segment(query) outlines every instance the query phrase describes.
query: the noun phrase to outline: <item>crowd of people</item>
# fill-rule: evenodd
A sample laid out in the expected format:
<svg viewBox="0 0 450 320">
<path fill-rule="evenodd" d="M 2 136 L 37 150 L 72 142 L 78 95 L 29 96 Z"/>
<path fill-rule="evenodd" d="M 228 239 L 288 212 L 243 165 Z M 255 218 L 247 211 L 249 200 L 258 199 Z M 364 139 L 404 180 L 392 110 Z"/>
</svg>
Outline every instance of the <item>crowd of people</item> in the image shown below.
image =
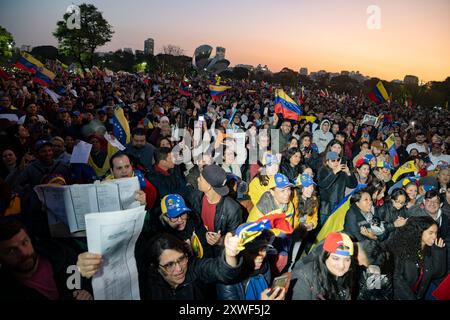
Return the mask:
<svg viewBox="0 0 450 320">
<path fill-rule="evenodd" d="M 297 122 L 275 112 L 274 91 L 277 86 L 253 81 L 235 81 L 197 76 L 180 78 L 169 74 L 142 75 L 119 73 L 107 77 L 99 71 L 83 76 L 65 73 L 58 76 L 47 89 L 35 84 L 30 73 L 16 72 L 10 80 L 0 79 L 0 195 L 0 298 L 5 299 L 93 299 L 91 279 L 102 267 L 102 256 L 88 252 L 86 238 L 55 236 L 51 231 L 46 210 L 33 188 L 43 184 L 68 185 L 138 176 L 141 189 L 134 196 L 147 209 L 146 217 L 135 250 L 141 299 L 162 300 L 432 300 L 434 291 L 444 280 L 450 271 L 450 118 L 447 110 L 404 106 L 392 101 L 377 106 L 366 97 L 322 93 L 306 86 L 302 92 L 302 117 Z M 282 213 L 284 227 L 266 229 L 242 247 L 236 231 L 245 223 L 255 222 Z M 111 146 L 111 135 L 119 139 L 114 118 L 118 109 L 123 112 L 129 127 L 129 139 L 120 150 Z M 80 140 L 92 145 L 88 163 L 71 163 L 71 154 Z M 83 277 L 82 289 L 68 289 L 66 267 L 75 264 Z M 334 213 L 345 204 L 349 205 L 339 227 L 331 228 Z M 213 82 L 230 88 L 220 96 L 211 96 L 208 86 Z M 273 286 L 274 279 L 289 273 L 292 278 L 289 286 Z M 394 136 L 396 155 L 385 142 L 390 136 Z M 363 122 L 366 114 L 378 117 L 378 123 Z M 318 235 L 327 229 L 327 233 L 319 240 Z M 294 89 L 284 88 L 289 94 Z"/>
</svg>

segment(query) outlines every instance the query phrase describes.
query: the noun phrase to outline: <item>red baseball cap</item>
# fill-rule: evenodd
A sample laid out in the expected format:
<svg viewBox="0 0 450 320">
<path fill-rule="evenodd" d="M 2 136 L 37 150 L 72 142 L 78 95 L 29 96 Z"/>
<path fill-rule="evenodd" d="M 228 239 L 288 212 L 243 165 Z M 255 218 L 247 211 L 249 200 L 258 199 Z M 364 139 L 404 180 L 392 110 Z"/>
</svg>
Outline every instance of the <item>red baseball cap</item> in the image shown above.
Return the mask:
<svg viewBox="0 0 450 320">
<path fill-rule="evenodd" d="M 346 256 L 352 256 L 354 252 L 354 246 L 352 241 L 347 234 L 336 232 L 334 232 L 329 234 L 325 240 L 323 247 L 324 250 L 330 253 Z"/>
</svg>

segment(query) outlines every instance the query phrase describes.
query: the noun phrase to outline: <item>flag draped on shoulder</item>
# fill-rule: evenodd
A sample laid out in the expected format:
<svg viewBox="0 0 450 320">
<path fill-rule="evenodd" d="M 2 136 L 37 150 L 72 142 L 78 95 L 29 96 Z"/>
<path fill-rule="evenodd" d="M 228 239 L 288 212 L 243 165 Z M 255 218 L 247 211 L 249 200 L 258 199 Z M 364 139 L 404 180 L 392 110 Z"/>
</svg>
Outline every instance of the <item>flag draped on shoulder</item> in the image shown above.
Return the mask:
<svg viewBox="0 0 450 320">
<path fill-rule="evenodd" d="M 113 129 L 113 131 L 114 135 L 119 142 L 124 146 L 130 142 L 130 130 L 128 121 L 125 117 L 123 109 L 117 106 L 114 110 L 114 115 L 112 119 Z"/>
<path fill-rule="evenodd" d="M 350 207 L 350 200 L 353 194 L 358 191 L 366 187 L 366 184 L 360 184 L 346 196 L 342 199 L 340 203 L 334 208 L 330 216 L 325 223 L 321 229 L 315 240 L 313 245 L 310 250 L 310 253 L 316 245 L 321 241 L 327 237 L 331 232 L 338 232 L 344 230 L 345 217 Z"/>
<path fill-rule="evenodd" d="M 385 102 L 389 100 L 389 96 L 382 82 L 380 80 L 375 87 L 368 95 L 369 99 L 378 104 L 384 103 Z"/>
<path fill-rule="evenodd" d="M 288 119 L 297 121 L 302 114 L 300 106 L 291 98 L 285 93 L 283 89 L 276 89 L 275 94 L 275 113 L 281 113 L 284 119 Z"/>
</svg>

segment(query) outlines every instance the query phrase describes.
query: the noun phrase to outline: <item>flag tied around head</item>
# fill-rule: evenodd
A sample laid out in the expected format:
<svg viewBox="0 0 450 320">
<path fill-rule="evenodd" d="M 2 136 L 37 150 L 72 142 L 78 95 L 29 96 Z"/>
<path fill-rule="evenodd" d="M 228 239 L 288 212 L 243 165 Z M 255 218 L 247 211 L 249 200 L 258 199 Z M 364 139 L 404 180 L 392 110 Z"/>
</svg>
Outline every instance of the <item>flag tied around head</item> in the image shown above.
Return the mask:
<svg viewBox="0 0 450 320">
<path fill-rule="evenodd" d="M 414 161 L 415 160 L 410 160 L 412 161 L 409 161 L 400 166 L 392 177 L 392 181 L 395 182 L 396 182 L 399 177 L 406 173 L 414 172 L 418 171 L 418 168 L 415 166 Z"/>
<path fill-rule="evenodd" d="M 382 82 L 380 80 L 375 87 L 368 95 L 369 99 L 378 104 L 384 103 L 385 102 L 389 100 L 389 96 Z"/>
<path fill-rule="evenodd" d="M 301 109 L 299 105 L 291 98 L 285 93 L 283 89 L 276 89 L 275 94 L 275 113 L 281 113 L 284 119 L 288 119 L 297 121 L 301 115 Z"/>
<path fill-rule="evenodd" d="M 244 250 L 246 244 L 252 241 L 256 238 L 261 234 L 263 230 L 277 230 L 282 232 L 286 234 L 290 234 L 293 232 L 293 228 L 286 219 L 286 213 L 269 213 L 264 216 L 253 222 L 247 223 L 242 224 L 237 228 L 235 233 L 239 237 L 238 250 L 240 251 Z"/>
<path fill-rule="evenodd" d="M 209 88 L 212 99 L 215 101 L 219 100 L 221 97 L 227 93 L 227 90 L 231 88 L 230 86 L 216 85 L 209 85 Z"/>
<path fill-rule="evenodd" d="M 24 71 L 34 74 L 33 81 L 45 87 L 49 85 L 55 77 L 55 74 L 46 68 L 45 68 L 44 64 L 35 58 L 31 55 L 25 52 L 21 52 L 21 56 L 14 66 Z"/>
<path fill-rule="evenodd" d="M 390 156 L 392 157 L 393 161 L 394 167 L 397 167 L 399 164 L 399 158 L 398 154 L 396 150 L 395 143 L 395 138 L 394 134 L 391 134 L 385 141 Z"/>
<path fill-rule="evenodd" d="M 124 146 L 130 142 L 130 131 L 129 124 L 126 118 L 125 117 L 123 109 L 119 107 L 115 107 L 114 112 L 114 113 L 112 120 L 114 137 Z"/>
</svg>

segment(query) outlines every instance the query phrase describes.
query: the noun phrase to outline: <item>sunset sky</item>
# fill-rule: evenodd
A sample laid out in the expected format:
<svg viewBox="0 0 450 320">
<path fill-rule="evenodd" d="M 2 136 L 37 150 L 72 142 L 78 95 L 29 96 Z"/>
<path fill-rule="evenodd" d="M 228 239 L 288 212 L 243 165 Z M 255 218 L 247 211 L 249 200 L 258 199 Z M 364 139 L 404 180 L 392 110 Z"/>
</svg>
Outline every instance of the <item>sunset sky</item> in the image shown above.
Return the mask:
<svg viewBox="0 0 450 320">
<path fill-rule="evenodd" d="M 291 0 L 232 0 L 222 1 L 200 0 L 98 0 L 84 2 L 94 4 L 113 27 L 115 31 L 112 41 L 97 51 L 107 51 L 127 47 L 143 50 L 144 39 L 152 37 L 155 41 L 155 52 L 159 54 L 163 45 L 172 44 L 180 46 L 187 55 L 192 55 L 197 45 L 208 44 L 213 47 L 222 46 L 226 48 L 226 57 L 232 64 L 266 64 L 274 73 L 286 66 L 298 71 L 300 67 L 307 67 L 309 72 L 324 69 L 331 72 L 358 70 L 365 75 L 376 76 L 386 80 L 401 79 L 407 74 L 417 75 L 424 82 L 432 80 L 441 81 L 450 75 L 450 0 L 444 0 Z M 57 45 L 57 41 L 51 34 L 69 5 L 83 3 L 79 1 L 28 0 L 0 1 L 0 24 L 13 34 L 17 46 L 28 45 Z M 369 15 L 366 11 L 369 5 L 378 5 L 381 10 L 381 30 L 369 30 L 366 25 Z"/>
</svg>

